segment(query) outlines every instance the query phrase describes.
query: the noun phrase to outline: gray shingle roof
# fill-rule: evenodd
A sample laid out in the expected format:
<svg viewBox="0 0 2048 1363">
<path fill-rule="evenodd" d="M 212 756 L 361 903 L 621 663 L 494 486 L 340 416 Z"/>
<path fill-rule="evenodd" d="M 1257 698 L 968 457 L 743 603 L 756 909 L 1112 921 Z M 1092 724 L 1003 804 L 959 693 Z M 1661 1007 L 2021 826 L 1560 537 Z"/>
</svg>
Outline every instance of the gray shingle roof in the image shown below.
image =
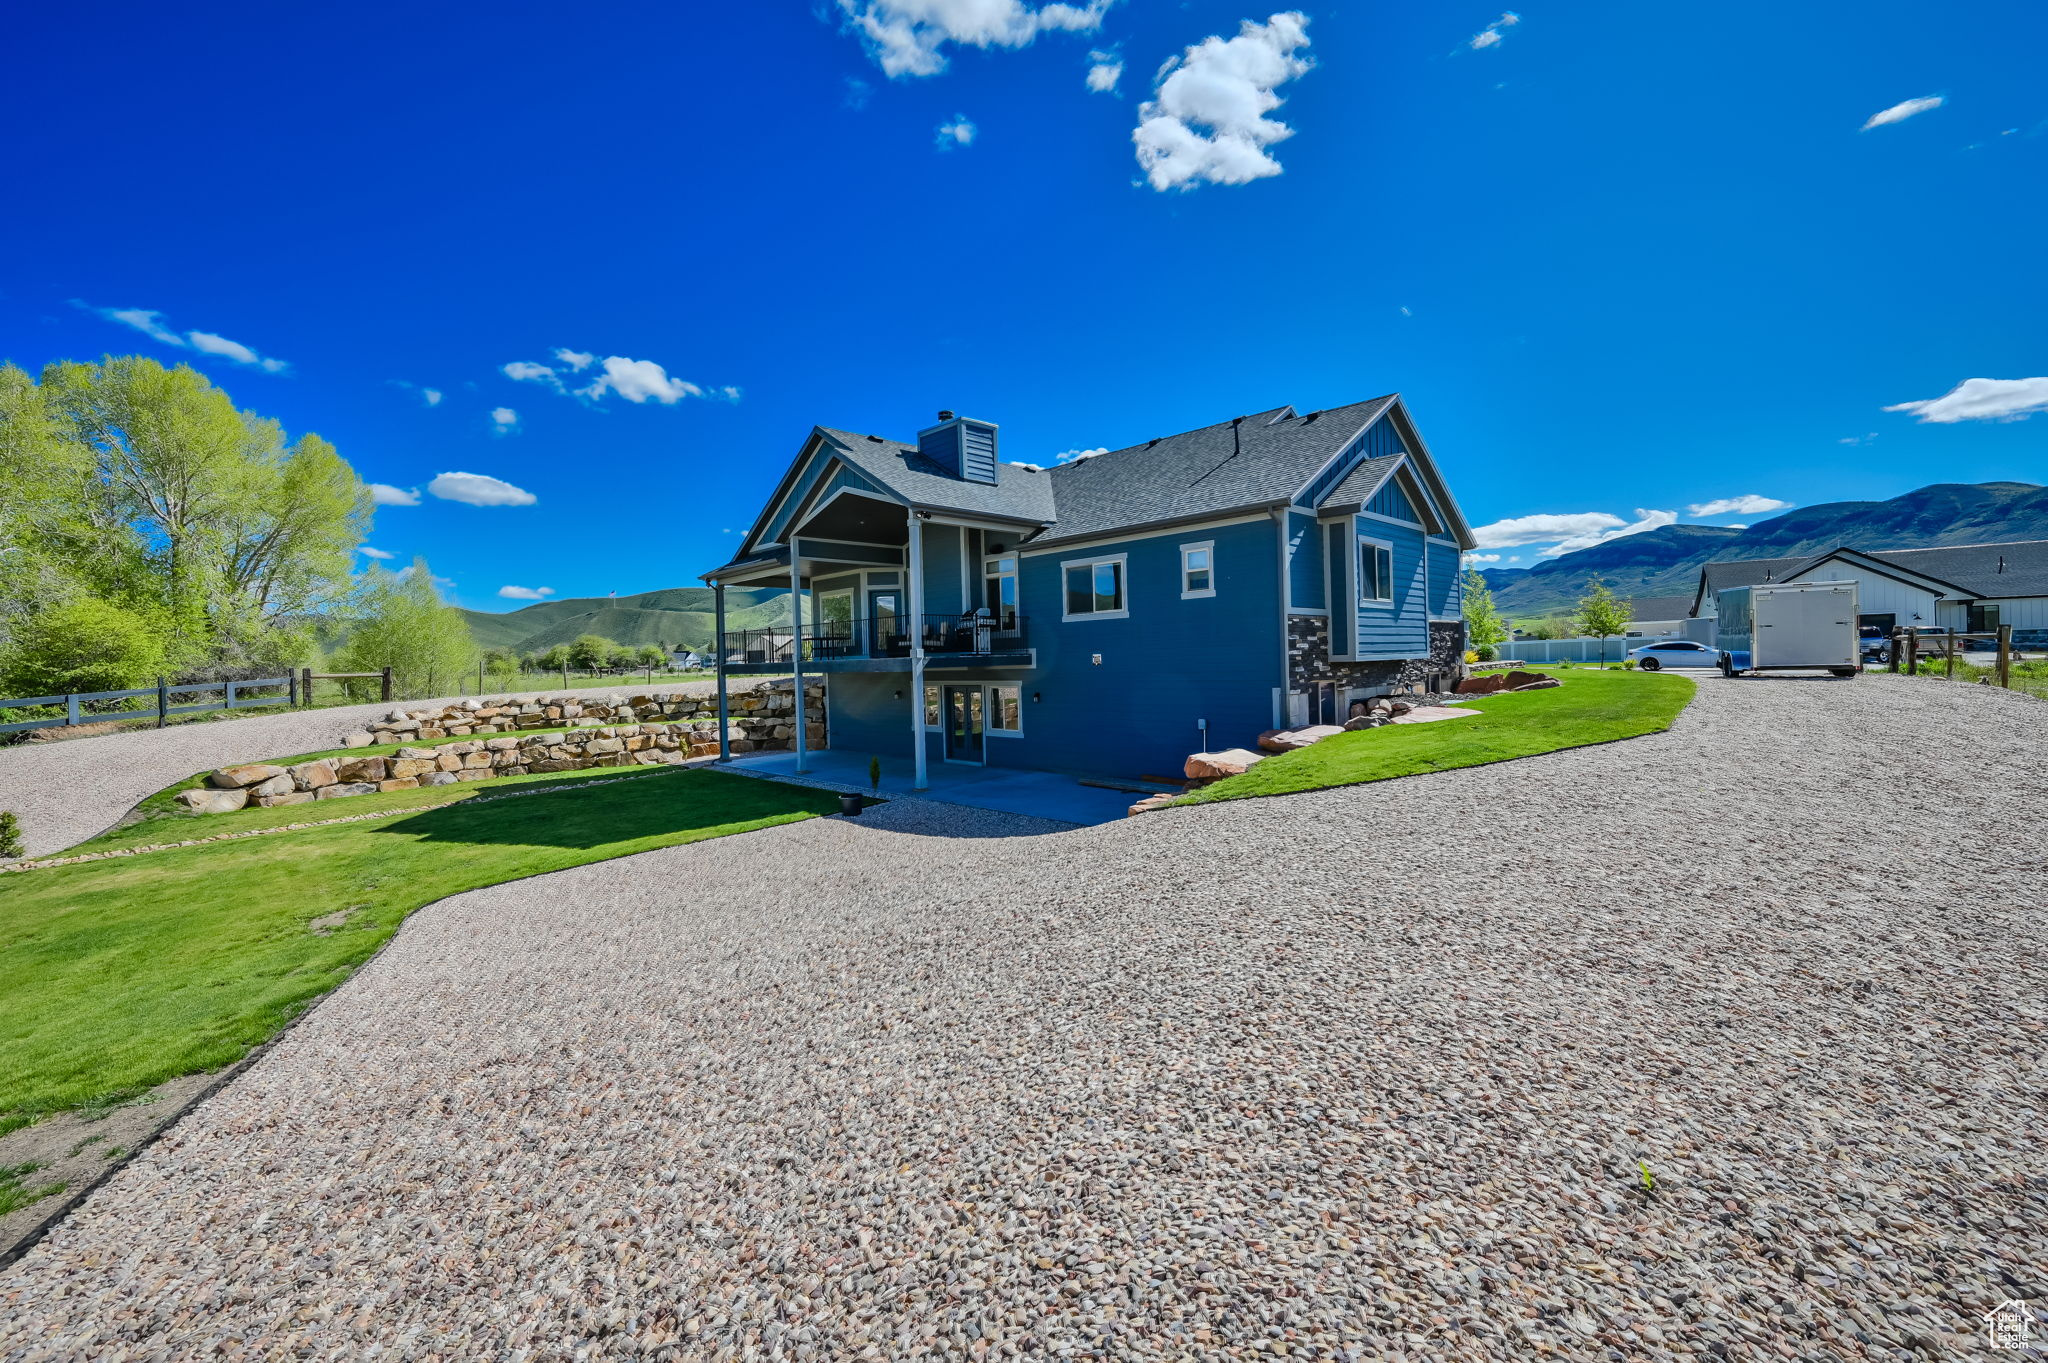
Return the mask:
<svg viewBox="0 0 2048 1363">
<path fill-rule="evenodd" d="M 1406 456 L 1401 454 L 1364 459 L 1327 495 L 1322 504 L 1323 510 L 1364 505 L 1378 489 L 1392 471 Z"/>
<path fill-rule="evenodd" d="M 1682 619 L 1689 615 L 1693 601 L 1692 595 L 1636 598 L 1631 602 L 1632 615 L 1636 620 L 1656 621 Z"/>
<path fill-rule="evenodd" d="M 1871 552 L 1870 556 L 1961 587 L 1981 598 L 2048 595 L 2048 539 L 2016 542 Z"/>
<path fill-rule="evenodd" d="M 1362 429 L 1394 403 L 1393 395 L 1300 416 L 1283 407 L 1162 438 L 1051 469 L 1050 479 L 1057 516 L 1040 541 L 1100 535 L 1152 524 L 1285 503 Z"/>
<path fill-rule="evenodd" d="M 1053 520 L 1054 502 L 1049 472 L 1010 464 L 998 464 L 996 485 L 956 478 L 922 455 L 914 445 L 819 426 L 819 430 L 847 463 L 915 506 L 957 511 L 1041 524 Z"/>
</svg>

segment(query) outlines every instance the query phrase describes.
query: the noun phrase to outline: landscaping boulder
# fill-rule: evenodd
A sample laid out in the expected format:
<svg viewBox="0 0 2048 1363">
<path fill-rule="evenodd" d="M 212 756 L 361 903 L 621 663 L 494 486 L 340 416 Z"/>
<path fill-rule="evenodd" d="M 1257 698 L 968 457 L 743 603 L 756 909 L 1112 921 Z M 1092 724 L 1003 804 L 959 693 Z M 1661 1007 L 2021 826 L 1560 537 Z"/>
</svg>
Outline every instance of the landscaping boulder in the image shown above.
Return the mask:
<svg viewBox="0 0 2048 1363">
<path fill-rule="evenodd" d="M 387 779 L 406 779 L 415 778 L 439 769 L 436 761 L 432 756 L 415 758 L 401 756 L 391 759 L 387 766 Z"/>
<path fill-rule="evenodd" d="M 250 797 L 262 802 L 265 797 L 274 797 L 294 793 L 296 789 L 294 778 L 287 772 L 281 771 L 277 775 L 247 788 Z"/>
<path fill-rule="evenodd" d="M 423 774 L 418 779 L 419 785 L 424 787 L 454 784 L 457 778 L 449 772 L 438 770 Z"/>
<path fill-rule="evenodd" d="M 347 783 L 363 783 L 374 784 L 387 778 L 387 760 L 382 757 L 366 757 L 339 762 L 335 771 L 339 781 Z"/>
<path fill-rule="evenodd" d="M 333 784 L 339 779 L 333 762 L 328 760 L 318 760 L 295 765 L 289 769 L 297 788 L 303 791 L 309 791 Z"/>
<path fill-rule="evenodd" d="M 1177 797 L 1170 793 L 1160 793 L 1143 798 L 1129 806 L 1126 816 L 1133 816 L 1162 807 L 1170 803 Z"/>
<path fill-rule="evenodd" d="M 286 768 L 267 764 L 246 764 L 222 768 L 212 773 L 208 781 L 213 787 L 221 789 L 240 789 L 257 785 L 280 775 L 287 775 Z"/>
<path fill-rule="evenodd" d="M 1480 674 L 1461 680 L 1454 689 L 1460 694 L 1485 695 L 1511 691 L 1553 687 L 1560 684 L 1556 678 L 1519 670 Z"/>
<path fill-rule="evenodd" d="M 348 783 L 344 782 L 322 788 L 315 793 L 318 799 L 325 800 L 374 793 L 377 788 L 373 783 Z"/>
<path fill-rule="evenodd" d="M 418 778 L 411 776 L 386 779 L 379 782 L 377 788 L 381 792 L 387 792 L 417 788 L 419 784 Z"/>
<path fill-rule="evenodd" d="M 285 793 L 265 796 L 257 798 L 256 803 L 264 808 L 309 803 L 316 800 L 317 796 L 315 791 L 293 791 Z"/>
<path fill-rule="evenodd" d="M 182 791 L 175 797 L 186 809 L 194 813 L 207 814 L 230 812 L 244 808 L 247 804 L 249 797 L 246 789 L 201 788 Z"/>
<path fill-rule="evenodd" d="M 1235 748 L 1214 752 L 1197 753 L 1189 756 L 1184 765 L 1184 773 L 1189 779 L 1210 780 L 1243 774 L 1251 766 L 1262 760 L 1262 754 L 1241 748 Z"/>
<path fill-rule="evenodd" d="M 374 741 L 373 735 L 366 731 L 357 731 L 346 736 L 343 741 L 342 746 L 349 748 L 353 748 L 370 746 Z"/>
<path fill-rule="evenodd" d="M 1262 733 L 1258 740 L 1259 747 L 1270 753 L 1282 753 L 1310 746 L 1328 737 L 1344 732 L 1344 726 L 1326 725 L 1314 725 L 1292 730 L 1273 730 Z"/>
<path fill-rule="evenodd" d="M 1343 728 L 1347 731 L 1356 731 L 1380 727 L 1392 722 L 1392 717 L 1383 712 L 1370 712 L 1348 719 Z"/>
</svg>

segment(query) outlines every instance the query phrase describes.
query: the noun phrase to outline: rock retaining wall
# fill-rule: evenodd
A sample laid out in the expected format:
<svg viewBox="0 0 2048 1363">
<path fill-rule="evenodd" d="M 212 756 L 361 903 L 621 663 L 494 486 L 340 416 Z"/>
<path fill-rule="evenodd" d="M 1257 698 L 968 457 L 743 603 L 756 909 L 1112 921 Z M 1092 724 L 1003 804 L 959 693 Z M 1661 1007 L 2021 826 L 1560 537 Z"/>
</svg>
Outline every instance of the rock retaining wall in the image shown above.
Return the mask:
<svg viewBox="0 0 2048 1363">
<path fill-rule="evenodd" d="M 348 746 L 421 743 L 456 735 L 457 741 L 402 747 L 390 756 L 342 756 L 287 765 L 255 763 L 217 769 L 203 788 L 179 792 L 179 803 L 197 813 L 224 813 L 248 807 L 273 807 L 519 775 L 635 765 L 680 764 L 692 758 L 715 756 L 719 750 L 716 699 L 681 693 L 651 693 L 626 697 L 552 697 L 479 699 L 431 710 L 389 712 L 374 729 L 349 736 Z M 793 683 L 769 682 L 731 697 L 727 736 L 735 753 L 792 748 L 795 732 Z M 814 748 L 825 747 L 823 684 L 806 683 L 807 743 Z M 518 733 L 520 729 L 556 728 L 564 724 L 589 724 L 570 732 Z M 645 722 L 590 724 L 606 718 Z"/>
<path fill-rule="evenodd" d="M 715 745 L 717 710 L 716 695 L 677 691 L 653 691 L 605 696 L 575 694 L 473 698 L 434 709 L 394 709 L 364 730 L 346 737 L 343 747 L 359 747 L 582 724 L 664 722 L 709 724 Z M 728 693 L 734 752 L 792 749 L 795 730 L 793 681 L 773 680 Z M 806 682 L 806 746 L 817 750 L 827 747 L 824 683 Z"/>
</svg>

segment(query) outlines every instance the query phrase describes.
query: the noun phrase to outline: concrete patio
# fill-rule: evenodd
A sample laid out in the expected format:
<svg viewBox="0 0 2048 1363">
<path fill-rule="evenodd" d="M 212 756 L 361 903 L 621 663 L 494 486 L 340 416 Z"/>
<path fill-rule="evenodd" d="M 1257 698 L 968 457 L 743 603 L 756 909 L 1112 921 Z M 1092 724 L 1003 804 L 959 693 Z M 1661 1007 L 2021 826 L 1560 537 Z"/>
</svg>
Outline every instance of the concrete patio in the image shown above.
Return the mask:
<svg viewBox="0 0 2048 1363">
<path fill-rule="evenodd" d="M 879 792 L 886 797 L 911 797 L 1086 826 L 1122 819 L 1140 794 L 1082 785 L 1071 775 L 935 762 L 928 767 L 928 789 L 913 790 L 913 774 L 907 761 L 884 764 Z M 809 771 L 798 777 L 794 752 L 774 752 L 734 757 L 729 769 L 747 773 L 867 792 L 870 788 L 868 756 L 828 750 L 806 754 Z"/>
</svg>

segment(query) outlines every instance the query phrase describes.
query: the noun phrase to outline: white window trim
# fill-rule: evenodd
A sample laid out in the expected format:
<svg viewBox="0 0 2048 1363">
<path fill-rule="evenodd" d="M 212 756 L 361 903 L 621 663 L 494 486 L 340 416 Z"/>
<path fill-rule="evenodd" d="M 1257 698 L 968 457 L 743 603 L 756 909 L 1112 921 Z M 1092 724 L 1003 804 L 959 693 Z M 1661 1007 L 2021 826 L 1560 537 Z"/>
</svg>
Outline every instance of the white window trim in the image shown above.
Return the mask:
<svg viewBox="0 0 2048 1363">
<path fill-rule="evenodd" d="M 1180 596 L 1182 600 L 1212 598 L 1216 596 L 1216 557 L 1213 539 L 1205 541 L 1184 543 L 1179 546 L 1181 587 Z M 1204 589 L 1190 589 L 1187 585 L 1190 570 L 1188 560 L 1190 553 L 1206 551 L 1209 557 L 1207 570 L 1210 586 Z"/>
<path fill-rule="evenodd" d="M 1023 727 L 1025 706 L 1025 698 L 1021 683 L 1017 682 L 984 683 L 985 692 L 983 709 L 984 719 L 984 736 L 1011 739 L 1021 739 L 1024 735 Z M 1018 729 L 994 728 L 989 721 L 989 717 L 999 713 L 995 703 L 995 692 L 1003 686 L 1013 687 L 1018 693 Z"/>
<path fill-rule="evenodd" d="M 1060 560 L 1060 597 L 1063 623 L 1121 619 L 1129 618 L 1132 587 L 1129 573 L 1127 553 Z M 1110 563 L 1119 564 L 1124 606 L 1117 610 L 1074 613 L 1068 610 L 1067 591 L 1067 574 L 1072 567 L 1095 567 Z"/>
<path fill-rule="evenodd" d="M 1357 535 L 1354 564 L 1354 585 L 1360 609 L 1391 610 L 1397 605 L 1394 597 L 1368 599 L 1362 595 L 1366 577 L 1362 569 L 1363 550 L 1368 546 L 1387 549 L 1389 557 L 1389 573 L 1391 577 L 1394 546 L 1393 542 L 1363 535 Z"/>
</svg>

